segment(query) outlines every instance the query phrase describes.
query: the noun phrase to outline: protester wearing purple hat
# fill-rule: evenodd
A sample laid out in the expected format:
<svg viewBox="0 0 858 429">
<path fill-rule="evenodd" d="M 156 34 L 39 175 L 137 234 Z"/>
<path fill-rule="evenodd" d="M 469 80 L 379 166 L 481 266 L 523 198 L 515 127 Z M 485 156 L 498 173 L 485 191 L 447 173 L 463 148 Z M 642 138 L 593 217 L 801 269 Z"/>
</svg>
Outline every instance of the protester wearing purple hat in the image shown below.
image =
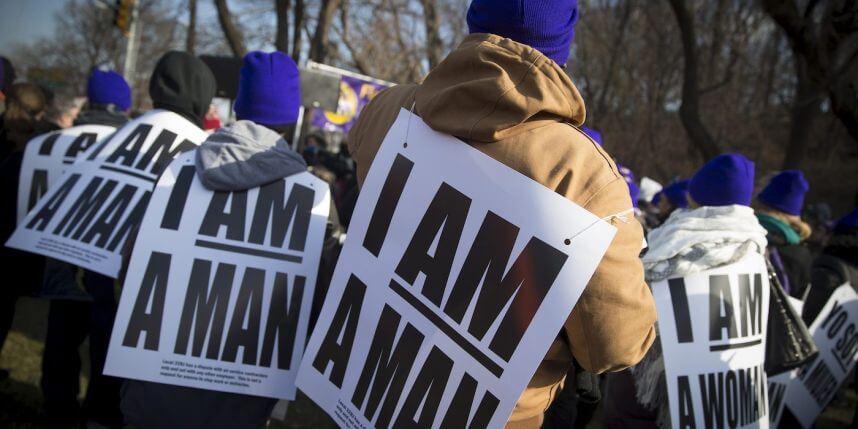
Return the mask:
<svg viewBox="0 0 858 429">
<path fill-rule="evenodd" d="M 794 297 L 802 298 L 811 278 L 811 267 L 813 256 L 809 248 L 802 244 L 812 233 L 811 226 L 801 219 L 805 195 L 809 189 L 809 185 L 802 172 L 797 170 L 787 170 L 775 175 L 757 197 L 757 215 L 761 224 L 768 230 L 769 257 L 783 287 Z"/>
<path fill-rule="evenodd" d="M 688 180 L 678 180 L 666 186 L 653 197 L 652 204 L 657 211 L 657 219 L 659 224 L 664 222 L 675 210 L 687 208 Z"/>
<path fill-rule="evenodd" d="M 246 192 L 309 170 L 303 158 L 291 148 L 279 129 L 296 123 L 301 99 L 297 65 L 282 52 L 250 52 L 244 59 L 235 110 L 239 120 L 216 130 L 195 150 L 195 167 L 200 183 L 207 189 L 217 192 Z M 122 407 L 126 423 L 138 428 L 264 428 L 277 400 L 271 398 L 214 391 L 128 379 L 123 390 Z M 332 234 L 340 229 L 336 219 L 330 219 L 326 248 L 336 248 L 330 243 L 339 239 Z M 320 268 L 320 276 L 331 274 Z M 323 299 L 323 292 L 318 299 Z"/>
<path fill-rule="evenodd" d="M 362 183 L 385 136 L 403 108 L 415 112 L 425 124 L 437 132 L 450 135 L 545 186 L 601 218 L 630 212 L 629 188 L 610 156 L 580 129 L 586 116 L 585 102 L 563 65 L 567 64 L 579 11 L 576 0 L 472 0 L 466 15 L 470 34 L 426 75 L 421 83 L 395 86 L 380 93 L 362 111 L 346 142 L 356 163 L 358 183 Z M 549 352 L 535 371 L 534 380 L 523 392 L 507 424 L 519 428 L 540 428 L 545 408 L 554 401 L 575 358 L 585 371 L 596 373 L 635 365 L 654 341 L 655 306 L 645 282 L 639 257 L 644 231 L 631 215 L 628 222 L 615 222 L 616 236 Z M 486 194 L 500 191 L 485 189 Z"/>
<path fill-rule="evenodd" d="M 754 179 L 754 164 L 740 154 L 725 154 L 708 161 L 688 181 L 688 208 L 676 211 L 659 227 L 651 231 L 647 238 L 649 248 L 642 258 L 646 271 L 646 279 L 651 283 L 698 274 L 717 268 L 724 267 L 746 259 L 759 262 L 766 249 L 766 232 L 758 222 L 750 205 Z M 666 379 L 661 348 L 653 347 L 646 358 L 630 373 L 608 374 L 605 427 L 658 427 L 659 415 L 669 415 L 669 405 L 666 395 L 661 394 Z M 614 399 L 615 392 L 633 391 L 622 400 Z"/>
</svg>

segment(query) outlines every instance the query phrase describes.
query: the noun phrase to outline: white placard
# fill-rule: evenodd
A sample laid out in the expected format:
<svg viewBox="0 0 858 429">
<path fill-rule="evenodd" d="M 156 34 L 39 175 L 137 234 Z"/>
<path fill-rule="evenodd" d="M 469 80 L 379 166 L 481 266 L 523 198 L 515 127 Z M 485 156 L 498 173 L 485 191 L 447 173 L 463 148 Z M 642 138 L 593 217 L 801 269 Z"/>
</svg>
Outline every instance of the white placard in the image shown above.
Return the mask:
<svg viewBox="0 0 858 429">
<path fill-rule="evenodd" d="M 778 428 L 784 407 L 784 402 L 786 391 L 789 385 L 797 377 L 797 370 L 792 370 L 777 375 L 773 377 L 768 377 L 769 418 L 771 427 Z M 801 300 L 787 295 L 787 300 L 798 315 L 802 314 L 804 302 Z"/>
<path fill-rule="evenodd" d="M 419 118 L 402 109 L 375 157 L 363 187 L 328 294 L 299 371 L 297 386 L 345 428 L 395 427 L 503 427 L 549 347 L 559 333 L 614 236 L 617 229 L 567 199 L 454 138 L 433 131 Z"/>
<path fill-rule="evenodd" d="M 41 135 L 28 142 L 24 151 L 19 178 L 17 210 L 17 224 L 21 221 L 47 190 L 62 174 L 68 165 L 72 164 L 88 149 L 115 131 L 116 127 L 100 125 L 82 125 Z"/>
<path fill-rule="evenodd" d="M 700 428 L 767 428 L 769 424 L 766 375 L 764 369 L 765 349 L 770 291 L 764 256 L 755 254 L 733 264 L 684 277 L 657 282 L 652 285 L 659 321 L 659 333 L 663 354 L 669 396 L 670 416 L 673 428 L 695 427 Z"/>
<path fill-rule="evenodd" d="M 203 187 L 196 175 L 193 151 L 177 158 L 159 180 L 138 234 L 122 293 L 105 368 L 108 375 L 204 389 L 294 400 L 296 375 L 307 336 L 308 321 L 330 205 L 330 193 L 327 184 L 306 171 L 257 188 L 236 192 L 213 192 Z"/>
<path fill-rule="evenodd" d="M 809 328 L 811 334 L 819 350 L 817 358 L 798 369 L 794 381 L 790 383 L 785 396 L 785 405 L 798 422 L 806 428 L 810 428 L 841 386 L 858 360 L 858 295 L 850 284 L 844 284 L 835 290 L 824 307 Z"/>
<path fill-rule="evenodd" d="M 10 247 L 43 255 L 112 277 L 117 278 L 121 263 L 121 252 L 128 235 L 141 219 L 152 190 L 160 174 L 175 156 L 194 148 L 206 138 L 207 134 L 178 114 L 161 110 L 154 110 L 128 123 L 91 149 L 77 162 L 69 166 L 59 181 L 53 185 L 21 222 L 6 244 Z"/>
</svg>

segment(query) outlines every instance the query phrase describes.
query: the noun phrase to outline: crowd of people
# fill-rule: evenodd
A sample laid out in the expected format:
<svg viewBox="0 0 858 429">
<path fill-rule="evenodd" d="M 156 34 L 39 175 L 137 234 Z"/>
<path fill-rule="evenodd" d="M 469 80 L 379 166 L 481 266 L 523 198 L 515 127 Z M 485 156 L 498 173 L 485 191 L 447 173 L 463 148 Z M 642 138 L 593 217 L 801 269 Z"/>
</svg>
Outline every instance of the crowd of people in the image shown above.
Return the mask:
<svg viewBox="0 0 858 429">
<path fill-rule="evenodd" d="M 213 129 L 196 153 L 197 174 L 207 188 L 224 192 L 249 189 L 308 170 L 329 184 L 333 201 L 310 321 L 317 318 L 363 183 L 384 137 L 402 108 L 413 110 L 432 129 L 455 137 L 613 224 L 618 231 L 584 292 L 511 414 L 508 428 L 584 427 L 602 407 L 605 428 L 670 427 L 663 376 L 651 284 L 725 266 L 751 255 L 763 255 L 783 292 L 803 302 L 802 319 L 809 326 L 837 286 L 858 280 L 858 208 L 829 223 L 806 223 L 805 197 L 811 185 L 799 169 L 760 175 L 753 161 L 740 153 L 726 153 L 707 161 L 689 178 L 674 180 L 653 196 L 642 194 L 628 159 L 619 164 L 601 147 L 601 133 L 585 126 L 586 104 L 566 70 L 579 13 L 576 0 L 473 0 L 466 14 L 470 35 L 418 84 L 397 85 L 380 93 L 363 111 L 343 144 L 333 151 L 322 133 L 307 133 L 296 146 L 289 143 L 299 117 L 300 77 L 296 64 L 285 53 L 250 52 L 244 59 L 235 109 L 236 121 L 222 125 L 209 109 L 216 89 L 213 74 L 201 60 L 187 53 L 174 51 L 162 56 L 150 78 L 149 94 L 154 108 L 176 113 L 195 126 Z M 10 330 L 17 301 L 21 296 L 37 296 L 50 300 L 40 385 L 50 427 L 77 427 L 86 423 L 110 427 L 264 427 L 276 400 L 122 379 L 102 375 L 117 307 L 118 280 L 60 261 L 2 246 L 5 279 L 0 290 L 0 348 Z M 0 66 L 0 99 L 5 107 L 0 121 L 0 238 L 4 243 L 16 229 L 19 176 L 25 147 L 35 137 L 74 126 L 98 124 L 121 128 L 128 120 L 133 97 L 126 81 L 117 72 L 95 68 L 88 77 L 85 103 L 54 97 L 46 89 L 18 78 L 11 63 L 4 57 Z M 90 378 L 83 404 L 78 401 L 82 361 L 78 349 L 89 338 Z M 789 338 L 766 338 L 770 342 L 789 342 Z M 1 369 L 0 379 L 9 378 L 9 371 Z M 817 245 L 806 245 L 813 235 Z"/>
</svg>

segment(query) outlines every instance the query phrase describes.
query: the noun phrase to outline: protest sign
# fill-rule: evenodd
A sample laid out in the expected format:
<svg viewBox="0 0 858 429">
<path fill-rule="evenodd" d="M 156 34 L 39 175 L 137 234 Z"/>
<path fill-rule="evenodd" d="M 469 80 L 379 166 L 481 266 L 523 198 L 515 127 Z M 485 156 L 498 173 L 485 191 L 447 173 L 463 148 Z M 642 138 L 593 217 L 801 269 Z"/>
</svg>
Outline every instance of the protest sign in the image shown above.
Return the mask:
<svg viewBox="0 0 858 429">
<path fill-rule="evenodd" d="M 377 94 L 387 87 L 375 80 L 363 79 L 357 76 L 341 75 L 340 80 L 340 94 L 336 113 L 315 108 L 311 121 L 313 126 L 328 131 L 347 133 L 356 121 L 361 111 Z"/>
<path fill-rule="evenodd" d="M 850 373 L 858 359 L 858 295 L 850 284 L 845 284 L 836 289 L 809 328 L 820 354 L 813 360 L 797 370 L 793 381 L 787 386 L 784 402 L 786 409 L 784 413 L 790 412 L 804 428 L 810 428 Z"/>
<path fill-rule="evenodd" d="M 307 347 L 298 377 L 298 387 L 345 428 L 430 427 L 503 427 L 525 387 L 567 319 L 616 232 L 615 228 L 562 196 L 454 138 L 433 131 L 418 117 L 402 109 L 373 161 L 354 212 L 347 237 L 319 319 Z"/>
<path fill-rule="evenodd" d="M 193 152 L 178 157 L 161 177 L 142 222 L 124 284 L 104 374 L 127 378 L 206 389 L 294 400 L 296 374 L 305 343 L 310 310 L 330 206 L 329 185 L 309 173 L 300 173 L 247 191 L 217 192 L 205 189 L 197 177 Z"/>
<path fill-rule="evenodd" d="M 789 385 L 797 376 L 797 370 L 792 370 L 777 375 L 773 377 L 768 377 L 768 393 L 770 426 L 778 428 L 784 407 L 784 400 L 786 391 Z M 799 299 L 787 295 L 787 300 L 798 315 L 802 314 L 804 302 Z"/>
<path fill-rule="evenodd" d="M 176 155 L 194 148 L 207 136 L 201 129 L 175 113 L 159 110 L 154 110 L 130 122 L 90 149 L 79 161 L 69 165 L 61 179 L 49 189 L 22 221 L 5 245 L 11 247 L 43 255 L 112 277 L 117 277 L 121 262 L 120 253 L 129 234 L 141 219 L 158 176 Z"/>
<path fill-rule="evenodd" d="M 653 283 L 652 288 L 659 319 L 659 334 L 664 359 L 665 373 L 669 396 L 670 416 L 673 428 L 723 428 L 752 427 L 767 428 L 769 424 L 766 375 L 764 369 L 766 332 L 770 290 L 766 265 L 762 255 L 753 254 L 736 263 L 680 278 L 675 278 Z"/>
<path fill-rule="evenodd" d="M 19 178 L 17 208 L 16 212 L 18 224 L 53 183 L 60 177 L 67 166 L 74 163 L 76 159 L 88 149 L 115 131 L 115 127 L 100 125 L 82 125 L 41 135 L 27 143 L 23 156 Z"/>
</svg>

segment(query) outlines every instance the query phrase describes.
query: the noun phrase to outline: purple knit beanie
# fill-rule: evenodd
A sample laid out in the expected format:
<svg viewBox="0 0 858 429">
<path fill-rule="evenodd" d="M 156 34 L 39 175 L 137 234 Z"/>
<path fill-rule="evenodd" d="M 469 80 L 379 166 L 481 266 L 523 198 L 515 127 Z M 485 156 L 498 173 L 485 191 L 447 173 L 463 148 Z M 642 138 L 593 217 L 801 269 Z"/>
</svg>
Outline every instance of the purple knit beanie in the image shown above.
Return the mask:
<svg viewBox="0 0 858 429">
<path fill-rule="evenodd" d="M 602 137 L 600 132 L 594 129 L 587 127 L 583 126 L 582 125 L 581 130 L 599 145 L 602 147 L 603 143 Z"/>
<path fill-rule="evenodd" d="M 757 199 L 764 204 L 770 207 L 791 215 L 800 216 L 802 209 L 806 192 L 809 190 L 809 185 L 802 172 L 798 170 L 786 170 L 773 177 L 769 183 L 758 196 Z"/>
<path fill-rule="evenodd" d="M 753 191 L 755 170 L 754 163 L 742 155 L 733 153 L 728 153 L 716 157 L 706 163 L 689 181 L 688 187 L 690 196 L 697 203 L 702 206 L 750 205 Z"/>
<path fill-rule="evenodd" d="M 579 17 L 578 0 L 473 0 L 466 15 L 470 33 L 489 33 L 508 38 L 538 50 L 561 66 L 566 64 L 574 34 L 574 27 Z"/>
<path fill-rule="evenodd" d="M 239 88 L 234 107 L 237 118 L 268 126 L 282 126 L 297 123 L 301 103 L 300 80 L 299 70 L 293 60 L 285 54 L 277 51 L 270 53 L 256 51 L 246 54 L 241 70 Z"/>
<path fill-rule="evenodd" d="M 90 104 L 114 105 L 123 111 L 127 111 L 131 107 L 132 101 L 131 89 L 123 76 L 113 71 L 94 69 L 87 82 L 87 97 Z"/>
<path fill-rule="evenodd" d="M 673 183 L 662 189 L 660 193 L 662 197 L 666 197 L 672 205 L 678 208 L 687 208 L 688 206 L 687 197 L 689 180 L 681 180 Z"/>
</svg>

